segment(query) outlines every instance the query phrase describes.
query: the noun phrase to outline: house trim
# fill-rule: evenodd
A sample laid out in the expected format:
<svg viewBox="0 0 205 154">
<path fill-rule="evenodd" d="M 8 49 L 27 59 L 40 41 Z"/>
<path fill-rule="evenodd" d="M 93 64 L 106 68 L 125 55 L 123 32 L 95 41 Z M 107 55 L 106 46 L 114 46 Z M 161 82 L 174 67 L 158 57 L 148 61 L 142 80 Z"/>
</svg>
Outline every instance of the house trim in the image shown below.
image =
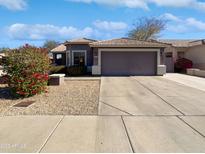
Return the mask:
<svg viewBox="0 0 205 154">
<path fill-rule="evenodd" d="M 70 66 L 70 50 L 66 50 L 66 66 Z"/>
</svg>

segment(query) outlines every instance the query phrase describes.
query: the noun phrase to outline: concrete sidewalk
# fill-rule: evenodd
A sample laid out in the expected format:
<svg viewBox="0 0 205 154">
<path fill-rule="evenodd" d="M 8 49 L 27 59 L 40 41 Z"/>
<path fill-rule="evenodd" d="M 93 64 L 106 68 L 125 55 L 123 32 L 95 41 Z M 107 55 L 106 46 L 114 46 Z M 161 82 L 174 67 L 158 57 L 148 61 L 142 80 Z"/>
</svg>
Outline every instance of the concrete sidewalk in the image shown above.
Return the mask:
<svg viewBox="0 0 205 154">
<path fill-rule="evenodd" d="M 77 152 L 151 152 L 205 152 L 205 116 L 188 117 L 168 116 L 16 116 L 14 117 L 0 117 L 0 152 Z"/>
</svg>

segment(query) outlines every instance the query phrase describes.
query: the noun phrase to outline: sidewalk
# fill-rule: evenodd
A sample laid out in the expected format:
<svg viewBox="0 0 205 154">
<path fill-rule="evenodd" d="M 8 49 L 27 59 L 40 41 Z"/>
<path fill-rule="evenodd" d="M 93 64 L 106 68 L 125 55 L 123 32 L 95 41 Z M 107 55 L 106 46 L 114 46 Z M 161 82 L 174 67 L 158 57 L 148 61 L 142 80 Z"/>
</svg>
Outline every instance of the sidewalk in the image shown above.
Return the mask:
<svg viewBox="0 0 205 154">
<path fill-rule="evenodd" d="M 0 117 L 0 152 L 80 152 L 158 152 L 205 152 L 205 117 L 203 116 L 192 117 L 162 116 L 18 116 L 12 117 Z"/>
</svg>

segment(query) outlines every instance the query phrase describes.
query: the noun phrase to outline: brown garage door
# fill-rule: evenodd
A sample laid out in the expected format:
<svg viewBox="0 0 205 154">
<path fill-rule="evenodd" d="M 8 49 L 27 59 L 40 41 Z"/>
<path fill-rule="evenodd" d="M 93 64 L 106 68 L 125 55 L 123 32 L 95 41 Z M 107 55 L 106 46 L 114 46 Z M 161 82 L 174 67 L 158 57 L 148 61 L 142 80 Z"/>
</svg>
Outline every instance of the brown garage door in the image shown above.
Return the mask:
<svg viewBox="0 0 205 154">
<path fill-rule="evenodd" d="M 102 50 L 101 59 L 101 67 L 102 75 L 118 76 L 123 75 L 156 75 L 157 63 L 157 53 L 155 52 L 103 52 Z"/>
</svg>

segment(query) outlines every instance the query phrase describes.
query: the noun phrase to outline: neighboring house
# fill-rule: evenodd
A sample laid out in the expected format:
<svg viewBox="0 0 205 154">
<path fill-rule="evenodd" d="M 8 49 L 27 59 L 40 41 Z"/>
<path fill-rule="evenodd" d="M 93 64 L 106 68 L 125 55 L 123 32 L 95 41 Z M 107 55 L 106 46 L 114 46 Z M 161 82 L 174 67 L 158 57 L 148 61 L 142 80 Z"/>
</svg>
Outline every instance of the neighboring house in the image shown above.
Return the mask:
<svg viewBox="0 0 205 154">
<path fill-rule="evenodd" d="M 139 41 L 132 39 L 125 38 L 109 40 L 101 41 L 92 40 L 92 39 L 83 38 L 79 39 L 68 41 L 61 45 L 51 51 L 53 54 L 54 60 L 57 65 L 74 66 L 80 66 L 85 65 L 88 69 L 94 75 L 162 75 L 166 73 L 166 66 L 162 64 L 164 64 L 164 49 L 170 45 L 163 43 L 159 42 L 145 41 Z"/>
<path fill-rule="evenodd" d="M 166 48 L 165 49 L 165 63 L 167 67 L 167 72 L 174 72 L 174 64 L 178 58 L 186 58 L 191 60 L 192 62 L 193 60 L 193 67 L 196 68 L 200 69 L 205 70 L 205 40 L 158 40 L 161 42 L 170 44 L 173 45 Z"/>
<path fill-rule="evenodd" d="M 53 62 L 57 65 L 67 65 L 66 62 L 66 46 L 63 44 L 60 45 L 55 48 L 51 50 L 51 53 L 53 53 Z"/>
</svg>

